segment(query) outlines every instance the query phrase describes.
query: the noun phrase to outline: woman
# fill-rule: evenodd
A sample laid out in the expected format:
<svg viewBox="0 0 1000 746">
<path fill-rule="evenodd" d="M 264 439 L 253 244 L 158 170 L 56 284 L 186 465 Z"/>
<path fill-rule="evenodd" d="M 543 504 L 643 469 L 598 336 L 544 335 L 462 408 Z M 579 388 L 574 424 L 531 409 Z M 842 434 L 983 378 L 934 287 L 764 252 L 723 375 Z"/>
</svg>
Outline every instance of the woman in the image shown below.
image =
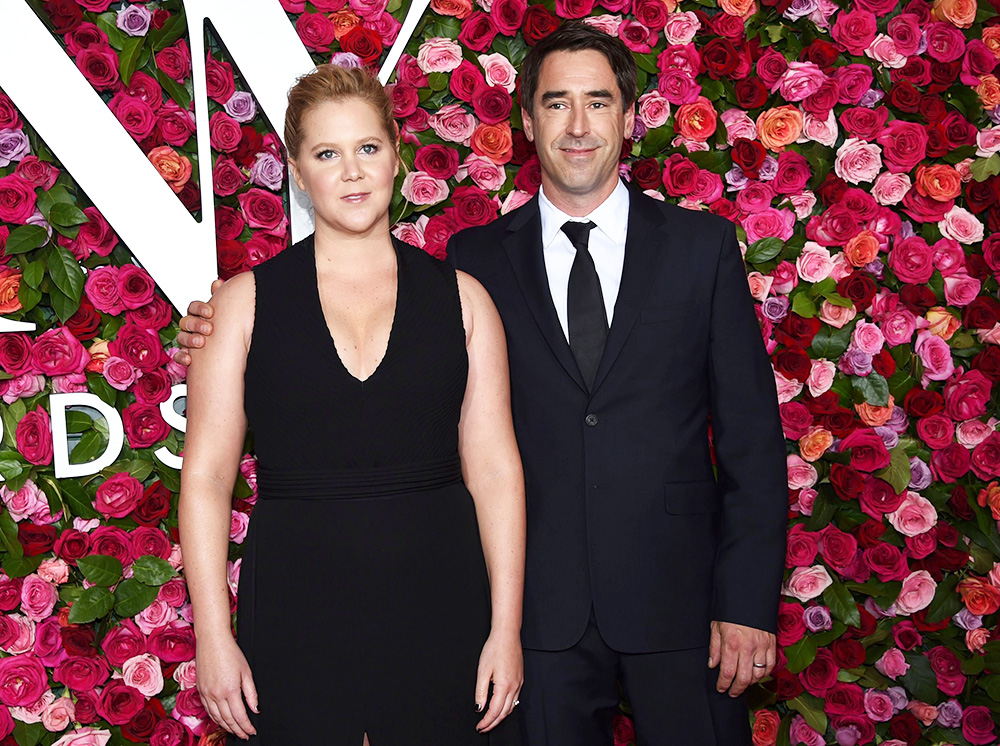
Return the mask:
<svg viewBox="0 0 1000 746">
<path fill-rule="evenodd" d="M 290 93 L 284 131 L 291 174 L 315 205 L 315 234 L 252 271 L 231 279 L 213 298 L 215 333 L 193 357 L 188 380 L 188 424 L 179 513 L 182 548 L 196 622 L 198 688 L 210 716 L 234 736 L 268 746 L 316 743 L 385 746 L 431 743 L 452 746 L 480 743 L 515 707 L 522 677 L 519 637 L 525 534 L 523 477 L 511 423 L 505 340 L 499 316 L 478 281 L 391 237 L 388 210 L 399 163 L 391 101 L 377 81 L 364 71 L 323 66 L 300 79 Z M 239 590 L 238 643 L 232 639 L 226 576 L 231 494 L 248 424 L 255 434 L 259 495 L 244 548 Z"/>
</svg>

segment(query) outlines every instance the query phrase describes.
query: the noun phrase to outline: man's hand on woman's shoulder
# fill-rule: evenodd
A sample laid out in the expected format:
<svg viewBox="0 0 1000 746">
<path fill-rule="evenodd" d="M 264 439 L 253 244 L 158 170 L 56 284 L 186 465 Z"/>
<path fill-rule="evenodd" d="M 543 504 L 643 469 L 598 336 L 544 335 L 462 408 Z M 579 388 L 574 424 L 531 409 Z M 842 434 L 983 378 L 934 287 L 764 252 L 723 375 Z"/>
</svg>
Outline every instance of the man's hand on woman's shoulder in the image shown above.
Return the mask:
<svg viewBox="0 0 1000 746">
<path fill-rule="evenodd" d="M 180 331 L 177 338 L 177 343 L 181 351 L 175 356 L 175 361 L 182 365 L 187 366 L 191 364 L 190 348 L 202 348 L 205 344 L 205 338 L 213 333 L 214 327 L 210 320 L 213 316 L 215 310 L 208 302 L 194 301 L 188 306 L 188 314 L 183 317 L 180 322 Z M 213 282 L 211 291 L 213 296 L 225 282 L 220 279 Z"/>
</svg>

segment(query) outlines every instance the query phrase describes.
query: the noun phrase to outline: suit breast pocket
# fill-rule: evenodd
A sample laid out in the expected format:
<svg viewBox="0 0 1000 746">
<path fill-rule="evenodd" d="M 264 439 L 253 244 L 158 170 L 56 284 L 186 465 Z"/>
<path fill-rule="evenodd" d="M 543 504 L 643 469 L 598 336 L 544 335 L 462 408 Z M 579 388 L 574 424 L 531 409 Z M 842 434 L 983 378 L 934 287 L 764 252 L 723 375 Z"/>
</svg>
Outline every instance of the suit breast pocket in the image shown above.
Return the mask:
<svg viewBox="0 0 1000 746">
<path fill-rule="evenodd" d="M 675 306 L 662 306 L 658 307 L 650 307 L 642 309 L 640 313 L 640 323 L 644 325 L 683 321 L 685 320 L 689 321 L 699 316 L 698 312 L 687 309 L 680 309 Z"/>
<path fill-rule="evenodd" d="M 664 496 L 666 511 L 673 515 L 684 515 L 710 513 L 719 511 L 722 506 L 722 501 L 718 491 L 718 484 L 713 480 L 666 483 Z"/>
</svg>

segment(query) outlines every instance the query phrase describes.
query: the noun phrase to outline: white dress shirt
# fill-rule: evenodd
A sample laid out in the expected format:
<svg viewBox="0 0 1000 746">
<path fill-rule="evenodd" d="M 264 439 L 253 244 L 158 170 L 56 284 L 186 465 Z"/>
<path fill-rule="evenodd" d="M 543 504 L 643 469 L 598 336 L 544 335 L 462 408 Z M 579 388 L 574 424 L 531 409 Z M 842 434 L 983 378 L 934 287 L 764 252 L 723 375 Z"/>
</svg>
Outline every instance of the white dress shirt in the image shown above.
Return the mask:
<svg viewBox="0 0 1000 746">
<path fill-rule="evenodd" d="M 615 189 L 604 202 L 588 215 L 583 217 L 571 217 L 560 210 L 549 201 L 540 186 L 539 199 L 544 263 L 551 295 L 561 325 L 568 341 L 568 285 L 570 273 L 577 251 L 561 228 L 566 221 L 592 222 L 597 226 L 590 231 L 588 247 L 599 277 L 609 326 L 612 322 L 613 313 L 620 287 L 624 261 L 629 209 L 629 193 L 627 187 L 619 180 Z"/>
</svg>

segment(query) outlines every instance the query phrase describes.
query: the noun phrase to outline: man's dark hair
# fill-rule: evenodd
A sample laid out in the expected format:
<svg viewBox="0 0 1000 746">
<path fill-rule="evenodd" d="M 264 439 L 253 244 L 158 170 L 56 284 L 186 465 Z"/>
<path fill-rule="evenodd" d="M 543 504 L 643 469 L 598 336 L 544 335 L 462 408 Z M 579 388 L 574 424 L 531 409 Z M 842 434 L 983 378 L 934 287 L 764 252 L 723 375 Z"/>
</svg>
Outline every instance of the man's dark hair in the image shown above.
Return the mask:
<svg viewBox="0 0 1000 746">
<path fill-rule="evenodd" d="M 567 21 L 555 31 L 538 42 L 529 52 L 523 63 L 521 73 L 521 104 L 531 115 L 540 71 L 544 58 L 554 52 L 565 51 L 570 52 L 591 50 L 603 53 L 615 75 L 622 101 L 623 110 L 627 110 L 636 101 L 637 69 L 631 52 L 619 38 L 611 36 L 595 27 L 578 21 Z"/>
</svg>

